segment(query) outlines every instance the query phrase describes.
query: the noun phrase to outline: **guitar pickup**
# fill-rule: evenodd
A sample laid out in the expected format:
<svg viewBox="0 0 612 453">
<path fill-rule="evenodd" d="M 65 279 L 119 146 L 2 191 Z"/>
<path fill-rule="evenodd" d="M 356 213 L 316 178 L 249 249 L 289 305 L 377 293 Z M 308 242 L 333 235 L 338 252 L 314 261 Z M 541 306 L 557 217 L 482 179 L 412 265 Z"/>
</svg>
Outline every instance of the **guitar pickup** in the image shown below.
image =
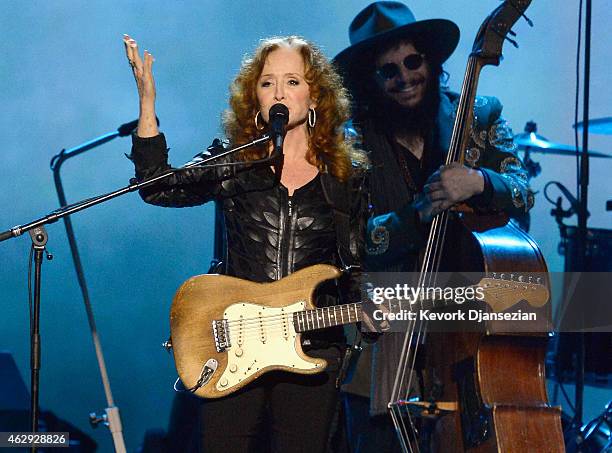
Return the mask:
<svg viewBox="0 0 612 453">
<path fill-rule="evenodd" d="M 231 347 L 231 343 L 229 333 L 229 328 L 228 323 L 226 319 L 220 320 L 212 320 L 212 326 L 215 344 L 217 352 L 224 352 L 227 348 Z"/>
</svg>

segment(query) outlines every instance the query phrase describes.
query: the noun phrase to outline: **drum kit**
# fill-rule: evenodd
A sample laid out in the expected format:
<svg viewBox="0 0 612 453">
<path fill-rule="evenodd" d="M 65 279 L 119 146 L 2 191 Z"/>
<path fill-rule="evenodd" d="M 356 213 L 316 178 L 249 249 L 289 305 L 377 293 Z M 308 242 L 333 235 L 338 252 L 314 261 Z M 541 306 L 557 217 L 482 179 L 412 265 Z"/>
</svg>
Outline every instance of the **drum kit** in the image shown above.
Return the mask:
<svg viewBox="0 0 612 453">
<path fill-rule="evenodd" d="M 532 122 L 528 122 L 525 128 L 525 132 L 518 134 L 514 136 L 514 141 L 518 149 L 528 153 L 557 154 L 555 155 L 575 156 L 582 152 L 577 150 L 576 146 L 557 143 L 548 140 L 540 135 L 536 134 L 536 125 Z M 612 117 L 589 120 L 589 132 L 596 134 L 612 135 Z M 607 154 L 595 151 L 589 150 L 589 157 L 598 158 L 612 158 L 612 155 Z M 580 131 L 582 128 L 583 122 L 574 124 L 574 128 Z"/>
<path fill-rule="evenodd" d="M 537 134 L 537 127 L 535 122 L 527 122 L 523 132 L 514 136 L 514 142 L 518 150 L 524 151 L 523 161 L 528 172 L 529 179 L 538 176 L 541 170 L 540 164 L 531 159 L 531 153 L 538 153 L 551 155 L 576 156 L 583 153 L 576 146 L 552 142 L 544 137 Z M 601 134 L 612 134 L 612 117 L 598 119 L 589 121 L 589 131 L 593 132 L 591 125 L 593 121 L 596 125 L 595 130 Z M 588 152 L 589 158 L 612 158 L 612 156 L 601 152 L 590 150 Z M 578 130 L 582 130 L 582 122 L 574 124 L 574 128 Z"/>
<path fill-rule="evenodd" d="M 531 178 L 537 176 L 540 172 L 540 165 L 531 160 L 531 153 L 568 156 L 576 156 L 582 153 L 576 146 L 552 142 L 537 133 L 537 125 L 531 121 L 526 124 L 524 132 L 514 136 L 514 142 L 519 150 L 524 152 L 523 160 Z M 612 334 L 600 334 L 605 337 L 603 341 L 597 341 L 597 345 L 587 344 L 587 358 L 591 349 L 598 351 L 602 354 L 593 354 L 586 364 L 587 371 L 595 371 L 589 374 L 591 385 L 607 387 L 612 384 L 612 362 L 608 360 L 612 353 Z M 587 235 L 587 249 L 590 261 L 590 270 L 595 271 L 607 272 L 612 271 L 612 230 L 589 228 Z M 566 217 L 576 211 L 566 211 L 564 215 L 558 213 L 559 207 L 551 213 L 557 212 L 557 221 L 560 227 L 562 239 L 559 250 L 565 257 L 565 271 L 571 270 L 570 263 L 577 259 L 576 254 L 577 228 L 565 225 L 560 222 L 562 217 Z M 568 380 L 573 367 L 571 360 L 563 351 L 556 351 L 562 353 L 556 360 L 555 371 L 552 373 L 557 380 Z M 612 116 L 589 120 L 588 133 L 612 135 Z M 596 151 L 588 150 L 589 158 L 596 158 L 611 159 L 612 155 Z M 583 122 L 578 122 L 572 127 L 582 133 Z M 608 201 L 606 210 L 611 210 L 612 201 Z"/>
</svg>

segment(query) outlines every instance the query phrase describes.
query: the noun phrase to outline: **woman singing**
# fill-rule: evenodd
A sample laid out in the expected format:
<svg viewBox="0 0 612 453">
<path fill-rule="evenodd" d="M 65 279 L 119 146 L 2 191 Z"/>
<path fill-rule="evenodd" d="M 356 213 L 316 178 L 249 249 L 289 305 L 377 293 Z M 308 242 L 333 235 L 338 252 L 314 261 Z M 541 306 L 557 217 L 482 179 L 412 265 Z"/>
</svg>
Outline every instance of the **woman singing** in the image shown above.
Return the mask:
<svg viewBox="0 0 612 453">
<path fill-rule="evenodd" d="M 302 38 L 293 36 L 263 40 L 251 57 L 245 58 L 230 90 L 229 109 L 225 112 L 223 121 L 227 137 L 234 146 L 254 140 L 267 131 L 270 107 L 280 102 L 288 108 L 289 114 L 282 167 L 256 161 L 268 157 L 272 150 L 271 143 L 245 150 L 223 162 L 243 162 L 237 166 L 196 167 L 181 171 L 140 193 L 147 203 L 173 207 L 194 206 L 213 200 L 222 204 L 226 237 L 225 274 L 258 282 L 275 281 L 308 266 L 323 263 L 345 266 L 359 264 L 367 206 L 362 167 L 351 162 L 355 152 L 344 139 L 342 126 L 349 116 L 349 102 L 339 77 L 318 48 Z M 202 448 L 204 452 L 297 451 L 323 452 L 326 448 L 337 405 L 338 392 L 336 382 L 345 339 L 341 328 L 333 328 L 302 336 L 302 344 L 309 355 L 327 359 L 329 365 L 323 373 L 303 376 L 274 370 L 228 397 L 204 401 L 202 413 Z M 137 179 L 142 180 L 169 170 L 166 140 L 157 128 L 155 110 L 155 88 L 152 72 L 153 56 L 147 52 L 141 58 L 136 41 L 126 35 L 124 39 L 127 55 L 137 83 L 140 103 L 140 114 L 137 132 L 133 137 L 132 159 L 135 165 Z M 318 307 L 337 303 L 340 290 L 335 281 L 319 287 L 316 300 Z"/>
</svg>

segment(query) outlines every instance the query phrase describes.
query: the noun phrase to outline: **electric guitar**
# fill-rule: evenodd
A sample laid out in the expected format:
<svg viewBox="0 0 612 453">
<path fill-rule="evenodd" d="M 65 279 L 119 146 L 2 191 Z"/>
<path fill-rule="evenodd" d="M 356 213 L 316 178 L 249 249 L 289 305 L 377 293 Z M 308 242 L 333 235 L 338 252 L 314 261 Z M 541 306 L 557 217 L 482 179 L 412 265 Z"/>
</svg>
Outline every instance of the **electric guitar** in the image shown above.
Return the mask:
<svg viewBox="0 0 612 453">
<path fill-rule="evenodd" d="M 229 276 L 210 274 L 194 276 L 181 285 L 174 298 L 170 314 L 171 344 L 179 377 L 188 390 L 203 398 L 217 398 L 231 394 L 270 370 L 281 370 L 302 374 L 314 374 L 323 371 L 327 365 L 324 359 L 310 357 L 303 352 L 301 345 L 301 333 L 361 321 L 362 317 L 362 302 L 318 308 L 313 304 L 313 292 L 320 283 L 340 277 L 341 271 L 330 265 L 319 264 L 301 270 L 276 282 L 257 283 Z M 477 285 L 483 288 L 484 299 L 494 313 L 502 311 L 526 299 L 531 306 L 545 305 L 549 298 L 548 288 L 540 284 L 484 277 Z"/>
</svg>

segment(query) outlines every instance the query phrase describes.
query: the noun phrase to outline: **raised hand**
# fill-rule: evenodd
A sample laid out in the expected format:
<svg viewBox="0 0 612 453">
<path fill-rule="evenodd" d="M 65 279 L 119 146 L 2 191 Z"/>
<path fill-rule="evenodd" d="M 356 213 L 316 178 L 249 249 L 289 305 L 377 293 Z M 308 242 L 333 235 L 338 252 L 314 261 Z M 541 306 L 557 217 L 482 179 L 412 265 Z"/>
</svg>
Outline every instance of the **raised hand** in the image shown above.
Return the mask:
<svg viewBox="0 0 612 453">
<path fill-rule="evenodd" d="M 145 50 L 142 59 L 140 55 L 137 42 L 126 33 L 123 38 L 127 58 L 133 73 L 138 89 L 140 113 L 137 134 L 141 137 L 151 137 L 159 134 L 156 121 L 155 106 L 156 90 L 152 70 L 154 59 L 151 53 Z"/>
</svg>

